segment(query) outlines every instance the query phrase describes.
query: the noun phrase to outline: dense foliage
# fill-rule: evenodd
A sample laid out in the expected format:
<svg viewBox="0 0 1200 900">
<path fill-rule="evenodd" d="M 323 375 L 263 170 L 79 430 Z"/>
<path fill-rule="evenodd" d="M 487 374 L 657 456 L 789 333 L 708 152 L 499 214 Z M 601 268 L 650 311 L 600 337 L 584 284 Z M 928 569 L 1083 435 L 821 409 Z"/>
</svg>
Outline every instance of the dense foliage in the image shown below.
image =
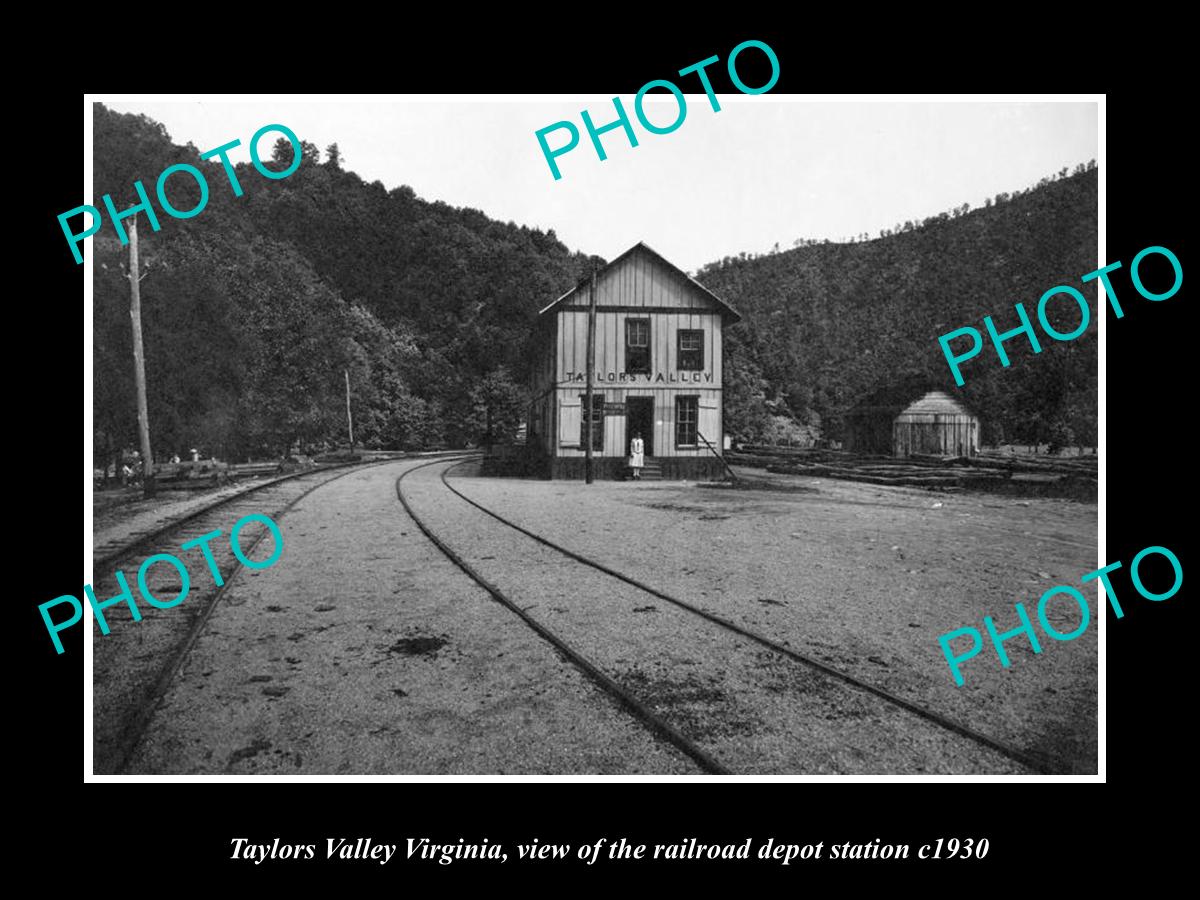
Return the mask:
<svg viewBox="0 0 1200 900">
<path fill-rule="evenodd" d="M 939 389 L 961 399 L 982 417 L 984 442 L 1096 443 L 1097 427 L 1097 338 L 1095 282 L 1081 286 L 1080 276 L 1097 268 L 1097 173 L 1089 164 L 1068 176 L 1066 169 L 1027 191 L 1000 195 L 981 209 L 962 207 L 920 223 L 908 222 L 874 240 L 839 243 L 800 241 L 796 249 L 754 257 L 727 258 L 703 268 L 696 277 L 746 316 L 728 333 L 726 430 L 743 438 L 762 439 L 780 415 L 821 428 L 824 439 L 841 439 L 847 413 L 860 406 L 907 404 L 928 390 Z M 1001 332 L 1020 325 L 1013 303 L 1021 301 L 1036 328 L 1036 304 L 1045 291 L 1057 285 L 1073 285 L 1087 297 L 1093 313 L 1088 331 L 1074 342 L 1054 342 L 1038 331 L 1043 351 L 1035 356 L 1023 335 L 1004 344 L 1012 363 L 1003 369 L 988 341 L 981 318 L 990 314 Z M 967 324 L 985 333 L 982 355 L 964 364 L 965 386 L 957 387 L 936 338 Z M 1048 306 L 1049 321 L 1063 333 L 1073 331 L 1080 319 L 1076 305 L 1060 297 Z"/>
<path fill-rule="evenodd" d="M 152 196 L 159 171 L 176 162 L 203 170 L 211 188 L 206 209 L 190 220 L 161 217 L 159 232 L 140 214 L 141 285 L 150 417 L 156 457 L 195 449 L 232 460 L 346 443 L 345 380 L 349 373 L 356 440 L 370 447 L 432 447 L 511 438 L 525 405 L 524 387 L 537 309 L 588 273 L 599 259 L 571 252 L 550 232 L 493 221 L 480 212 L 422 200 L 407 186 L 389 191 L 354 175 L 335 143 L 324 152 L 305 142 L 300 167 L 284 180 L 267 180 L 246 164 L 235 170 L 245 195 L 235 197 L 219 161 L 200 161 L 198 147 L 174 145 L 162 126 L 143 116 L 123 115 L 95 106 L 95 195 L 110 193 L 118 210 L 138 202 L 132 184 L 140 179 Z M 699 279 L 746 314 L 727 340 L 727 430 L 743 438 L 780 438 L 797 433 L 837 438 L 847 409 L 880 389 L 910 393 L 937 386 L 954 389 L 936 335 L 991 314 L 1008 324 L 1015 299 L 1032 309 L 1043 290 L 1095 269 L 1096 177 L 1090 170 L 981 209 L 910 226 L 880 240 L 845 244 L 814 244 L 757 258 L 727 259 L 701 270 Z M 1077 343 L 1051 345 L 1038 357 L 1015 348 L 1010 370 L 982 357 L 969 366 L 964 396 L 985 418 L 985 439 L 1033 440 L 1055 433 L 1094 442 L 1096 413 L 1095 327 Z M 85 251 L 94 253 L 94 432 L 97 463 L 137 444 L 126 249 L 107 222 Z M 175 208 L 187 210 L 200 200 L 197 187 L 185 173 L 170 179 L 168 194 Z M 278 142 L 271 165 L 280 170 L 292 161 L 290 144 Z"/>
<path fill-rule="evenodd" d="M 345 372 L 349 372 L 356 440 L 370 447 L 424 447 L 482 442 L 490 425 L 495 439 L 510 438 L 524 409 L 524 376 L 538 307 L 591 270 L 593 259 L 568 251 L 552 233 L 491 220 L 478 211 L 423 201 L 407 186 L 389 192 L 348 172 L 336 144 L 327 148 L 324 164 L 316 147 L 304 142 L 301 166 L 284 180 L 268 181 L 247 164 L 235 170 L 245 195 L 235 197 L 219 161 L 201 162 L 198 148 L 174 146 L 162 126 L 144 116 L 122 115 L 97 105 L 95 115 L 95 194 L 111 193 L 118 211 L 138 202 L 133 183 L 140 179 L 152 196 L 159 171 L 182 161 L 201 169 L 211 187 L 208 206 L 193 219 L 175 220 L 159 213 L 161 231 L 153 231 L 144 213 L 138 218 L 150 421 L 156 456 L 190 449 L 234 459 L 252 455 L 278 455 L 297 445 L 310 450 L 346 441 Z M 94 353 L 96 460 L 137 444 L 129 315 L 128 253 L 107 223 L 89 244 L 96 255 Z M 186 211 L 199 201 L 198 188 L 185 173 L 167 183 L 173 206 Z M 281 139 L 270 167 L 281 170 L 292 162 L 292 147 Z"/>
</svg>

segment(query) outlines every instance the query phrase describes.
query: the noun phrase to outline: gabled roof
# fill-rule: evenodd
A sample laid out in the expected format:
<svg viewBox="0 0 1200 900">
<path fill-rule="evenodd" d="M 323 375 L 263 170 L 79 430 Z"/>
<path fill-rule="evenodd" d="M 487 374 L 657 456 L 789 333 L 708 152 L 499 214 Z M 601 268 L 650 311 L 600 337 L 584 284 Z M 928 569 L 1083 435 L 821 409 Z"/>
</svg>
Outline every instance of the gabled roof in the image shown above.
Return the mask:
<svg viewBox="0 0 1200 900">
<path fill-rule="evenodd" d="M 941 390 L 930 391 L 903 410 L 900 415 L 919 414 L 945 414 L 975 416 L 974 412 L 962 402 L 949 396 Z"/>
<path fill-rule="evenodd" d="M 711 291 L 643 242 L 640 241 L 596 272 L 598 278 L 640 248 L 650 254 L 668 268 L 672 270 L 715 302 L 725 315 L 730 316 L 734 322 L 742 318 L 741 314 L 729 304 L 717 296 Z M 586 279 L 570 289 L 539 311 L 539 315 L 544 314 L 560 304 L 581 287 L 587 284 Z"/>
</svg>

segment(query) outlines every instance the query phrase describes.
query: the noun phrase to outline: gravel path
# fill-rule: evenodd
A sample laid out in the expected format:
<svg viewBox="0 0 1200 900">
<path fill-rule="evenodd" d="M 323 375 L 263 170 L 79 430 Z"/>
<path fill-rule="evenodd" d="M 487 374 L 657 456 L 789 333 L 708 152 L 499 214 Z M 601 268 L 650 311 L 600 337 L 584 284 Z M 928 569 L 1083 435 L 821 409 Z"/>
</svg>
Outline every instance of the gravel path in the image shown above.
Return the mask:
<svg viewBox="0 0 1200 900">
<path fill-rule="evenodd" d="M 270 570 L 242 572 L 221 602 L 159 705 L 128 772 L 222 774 L 697 773 L 695 765 L 648 731 L 442 556 L 411 522 L 395 498 L 395 477 L 421 461 L 399 461 L 353 472 L 314 491 L 282 517 L 285 554 Z M 480 478 L 469 464 L 451 476 L 457 488 L 535 532 L 1013 745 L 1067 760 L 1075 773 L 1096 770 L 1096 625 L 1070 644 L 1045 641 L 1040 656 L 1011 640 L 1012 668 L 1003 670 L 989 649 L 965 666 L 966 687 L 955 688 L 936 636 L 993 614 L 1003 629 L 1015 625 L 1014 600 L 1032 610 L 1042 591 L 1095 568 L 1096 507 L 1063 501 L 952 494 L 775 475 L 768 491 L 678 483 L 578 483 Z M 439 464 L 405 479 L 406 496 L 445 540 L 518 602 L 736 772 L 1020 772 L 1006 759 L 542 547 L 454 498 L 438 480 Z M 114 608 L 112 635 L 95 638 L 96 732 L 101 736 L 116 710 L 137 700 L 131 685 L 155 671 L 189 622 L 194 593 L 180 607 L 158 611 L 142 605 L 146 620 L 134 624 Z M 153 590 L 171 597 L 170 568 L 151 577 Z M 191 567 L 194 592 L 211 584 L 201 562 Z M 1063 632 L 1075 625 L 1068 608 L 1050 618 Z"/>
<path fill-rule="evenodd" d="M 416 462 L 402 461 L 350 474 L 313 492 L 280 521 L 285 536 L 285 554 L 273 568 L 243 574 L 222 600 L 156 712 L 130 766 L 130 772 L 266 774 L 531 773 L 695 773 L 699 770 L 680 753 L 651 735 L 529 629 L 459 571 L 415 527 L 395 498 L 394 479 Z"/>
<path fill-rule="evenodd" d="M 589 569 L 491 519 L 446 492 L 438 477 L 443 465 L 416 472 L 405 483 L 408 499 L 439 535 L 532 616 L 560 636 L 732 771 L 747 774 L 945 772 L 1024 772 L 1022 767 L 987 749 L 772 652 L 758 644 L 593 569 Z M 591 517 L 593 499 L 580 497 L 576 503 L 553 505 L 576 522 Z M 639 527 L 636 544 L 661 545 L 662 533 L 645 533 Z M 524 481 L 520 487 L 540 487 Z"/>
<path fill-rule="evenodd" d="M 221 533 L 207 544 L 214 563 L 224 582 L 240 567 L 229 544 L 232 528 L 243 515 L 264 514 L 279 522 L 287 505 L 319 486 L 348 474 L 348 469 L 334 469 L 276 482 L 254 492 L 238 491 L 226 503 L 166 532 L 133 556 L 94 571 L 93 588 L 99 602 L 123 593 L 115 572 L 122 572 L 133 596 L 141 619 L 135 622 L 126 603 L 120 602 L 102 612 L 111 632 L 103 636 L 97 619 L 93 624 L 92 666 L 93 678 L 93 760 L 96 772 L 111 773 L 118 769 L 141 712 L 146 709 L 160 679 L 219 589 L 199 548 L 183 551 L 181 544 L 217 530 Z M 190 590 L 178 604 L 162 610 L 143 598 L 137 584 L 142 561 L 160 553 L 171 554 L 186 564 Z M 178 597 L 183 589 L 181 573 L 168 562 L 159 562 L 147 570 L 145 580 L 151 595 L 166 604 Z M 267 559 L 274 551 L 271 539 L 254 551 L 254 541 L 266 532 L 265 526 L 254 520 L 242 528 L 238 542 L 253 559 Z"/>
<path fill-rule="evenodd" d="M 938 635 L 966 625 L 982 629 L 982 617 L 990 613 L 1003 631 L 1017 624 L 1013 603 L 1020 599 L 1032 615 L 1042 591 L 1055 584 L 1078 584 L 1079 576 L 1096 568 L 1096 506 L 1061 500 L 1024 500 L 975 494 L 954 495 L 814 478 L 776 477 L 777 490 L 739 490 L 682 483 L 597 483 L 586 489 L 581 484 L 478 478 L 471 467 L 459 467 L 453 483 L 466 494 L 534 532 L 902 696 L 1019 747 L 1065 761 L 1073 773 L 1096 772 L 1097 632 L 1094 588 L 1083 589 L 1092 602 L 1093 621 L 1082 637 L 1065 644 L 1043 639 L 1040 656 L 1020 639 L 1007 642 L 1012 668 L 1003 669 L 989 648 L 964 666 L 965 686 L 956 688 L 938 644 Z M 856 737 L 829 738 L 830 760 L 804 759 L 802 770 L 958 771 L 969 762 L 952 754 L 903 763 L 878 744 L 895 737 L 877 723 Z M 1079 621 L 1071 603 L 1051 606 L 1050 621 L 1063 632 Z M 741 683 L 716 675 L 708 687 L 720 686 L 739 702 L 745 697 Z M 679 678 L 685 664 L 665 663 L 660 675 L 640 669 L 644 678 Z M 669 642 L 663 652 L 685 659 L 711 655 L 708 646 L 689 655 Z M 463 543 L 472 529 L 464 512 L 458 540 Z M 884 702 L 867 697 L 861 710 L 878 711 Z M 655 618 L 670 615 L 645 595 L 638 605 L 656 605 Z M 504 570 L 493 562 L 482 571 L 489 577 Z M 763 707 L 769 715 L 783 715 L 784 706 Z M 865 755 L 847 758 L 848 745 Z"/>
</svg>

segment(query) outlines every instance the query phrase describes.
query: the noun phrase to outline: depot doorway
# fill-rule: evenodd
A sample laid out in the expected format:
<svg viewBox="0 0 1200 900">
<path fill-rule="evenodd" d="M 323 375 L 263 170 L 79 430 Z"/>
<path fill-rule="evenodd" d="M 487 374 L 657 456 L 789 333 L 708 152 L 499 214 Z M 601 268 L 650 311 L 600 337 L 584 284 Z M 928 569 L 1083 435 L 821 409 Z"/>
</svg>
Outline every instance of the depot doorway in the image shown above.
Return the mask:
<svg viewBox="0 0 1200 900">
<path fill-rule="evenodd" d="M 626 451 L 628 451 L 628 444 L 636 434 L 640 433 L 644 443 L 644 455 L 648 457 L 654 455 L 654 397 L 634 397 L 626 399 Z"/>
</svg>

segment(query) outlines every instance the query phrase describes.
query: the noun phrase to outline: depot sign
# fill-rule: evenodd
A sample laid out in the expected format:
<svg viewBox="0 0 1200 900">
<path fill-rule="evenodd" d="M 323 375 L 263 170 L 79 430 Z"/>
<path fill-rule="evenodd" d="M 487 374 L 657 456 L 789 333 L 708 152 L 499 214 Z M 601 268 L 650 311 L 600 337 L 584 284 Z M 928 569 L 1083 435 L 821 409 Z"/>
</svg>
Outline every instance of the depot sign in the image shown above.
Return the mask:
<svg viewBox="0 0 1200 900">
<path fill-rule="evenodd" d="M 646 383 L 712 383 L 714 373 L 697 371 L 675 373 L 671 372 L 644 373 L 606 372 L 596 371 L 594 380 L 601 382 L 637 385 L 643 377 Z M 566 373 L 566 382 L 585 382 L 587 373 L 571 371 Z"/>
</svg>

